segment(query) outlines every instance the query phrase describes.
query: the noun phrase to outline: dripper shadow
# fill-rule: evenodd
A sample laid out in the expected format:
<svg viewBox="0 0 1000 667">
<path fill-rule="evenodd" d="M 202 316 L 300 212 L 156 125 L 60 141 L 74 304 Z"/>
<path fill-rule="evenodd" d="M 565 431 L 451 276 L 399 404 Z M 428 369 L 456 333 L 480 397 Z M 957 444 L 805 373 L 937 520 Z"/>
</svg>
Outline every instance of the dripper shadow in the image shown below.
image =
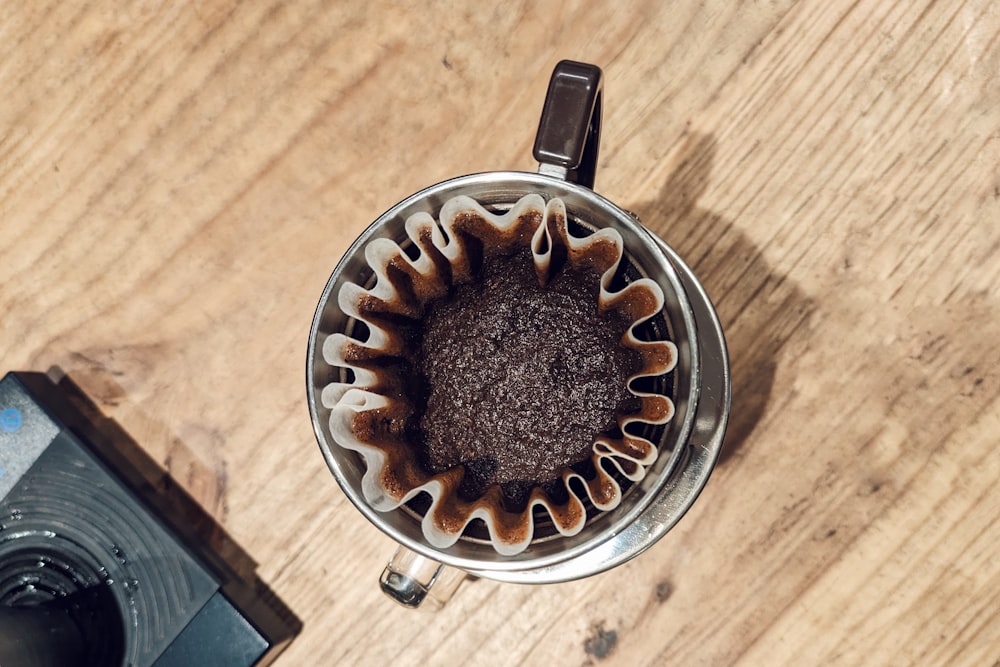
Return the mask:
<svg viewBox="0 0 1000 667">
<path fill-rule="evenodd" d="M 746 444 L 767 407 L 781 350 L 793 333 L 808 321 L 815 309 L 814 303 L 787 277 L 769 265 L 760 249 L 730 220 L 697 204 L 709 184 L 717 146 L 714 135 L 696 133 L 689 136 L 681 148 L 674 168 L 655 199 L 635 204 L 633 209 L 647 227 L 674 248 L 699 278 L 715 305 L 724 330 L 729 352 L 733 385 L 731 415 L 719 464 L 724 464 L 739 453 Z"/>
</svg>

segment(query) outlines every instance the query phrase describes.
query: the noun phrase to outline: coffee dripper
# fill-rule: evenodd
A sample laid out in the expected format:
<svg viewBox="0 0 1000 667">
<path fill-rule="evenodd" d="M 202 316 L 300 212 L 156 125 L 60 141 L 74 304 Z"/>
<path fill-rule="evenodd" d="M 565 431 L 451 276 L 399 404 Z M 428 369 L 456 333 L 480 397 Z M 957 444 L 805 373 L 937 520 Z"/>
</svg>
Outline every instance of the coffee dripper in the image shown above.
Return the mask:
<svg viewBox="0 0 1000 667">
<path fill-rule="evenodd" d="M 652 546 L 685 514 L 705 485 L 719 455 L 729 415 L 731 398 L 730 368 L 724 335 L 713 305 L 696 276 L 672 248 L 642 225 L 637 217 L 593 191 L 600 139 L 603 98 L 603 72 L 594 65 L 564 60 L 554 67 L 532 152 L 539 165 L 537 173 L 506 171 L 471 174 L 438 183 L 410 196 L 383 213 L 355 240 L 333 271 L 319 301 L 309 335 L 307 358 L 307 395 L 313 426 L 321 451 L 335 479 L 359 512 L 400 545 L 379 579 L 384 593 L 408 607 L 443 605 L 467 575 L 514 583 L 556 583 L 594 575 L 626 562 Z M 323 388 L 332 381 L 343 381 L 345 370 L 330 365 L 323 357 L 323 342 L 334 333 L 351 333 L 355 322 L 338 305 L 338 294 L 346 281 L 364 285 L 372 280 L 372 272 L 365 262 L 364 248 L 373 238 L 405 242 L 404 222 L 413 214 L 426 211 L 435 216 L 446 200 L 466 194 L 490 210 L 504 212 L 527 193 L 563 199 L 569 216 L 583 228 L 614 227 L 624 239 L 627 260 L 638 273 L 657 282 L 664 295 L 663 322 L 679 353 L 670 388 L 676 411 L 672 420 L 656 435 L 660 454 L 643 479 L 627 488 L 618 507 L 594 516 L 577 535 L 540 534 L 521 554 L 500 556 L 487 541 L 468 534 L 447 548 L 434 548 L 422 536 L 418 510 L 405 506 L 390 512 L 378 512 L 367 503 L 360 487 L 366 464 L 357 454 L 336 444 L 329 427 L 330 407 L 322 403 Z"/>
</svg>

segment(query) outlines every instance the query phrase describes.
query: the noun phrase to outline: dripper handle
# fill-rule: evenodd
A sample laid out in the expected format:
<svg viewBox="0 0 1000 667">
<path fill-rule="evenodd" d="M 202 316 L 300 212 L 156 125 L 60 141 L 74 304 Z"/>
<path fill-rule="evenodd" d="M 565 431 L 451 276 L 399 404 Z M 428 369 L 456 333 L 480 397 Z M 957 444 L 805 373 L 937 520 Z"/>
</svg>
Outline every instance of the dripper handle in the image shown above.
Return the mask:
<svg viewBox="0 0 1000 667">
<path fill-rule="evenodd" d="M 566 180 L 593 189 L 599 148 L 602 113 L 603 74 L 601 68 L 590 64 L 567 60 L 563 60 L 556 65 L 550 80 L 533 149 L 533 156 L 540 164 L 538 172 Z"/>
<path fill-rule="evenodd" d="M 380 576 L 380 585 L 383 592 L 398 603 L 406 607 L 436 610 L 444 606 L 467 575 L 464 571 L 444 565 L 400 545 Z"/>
</svg>

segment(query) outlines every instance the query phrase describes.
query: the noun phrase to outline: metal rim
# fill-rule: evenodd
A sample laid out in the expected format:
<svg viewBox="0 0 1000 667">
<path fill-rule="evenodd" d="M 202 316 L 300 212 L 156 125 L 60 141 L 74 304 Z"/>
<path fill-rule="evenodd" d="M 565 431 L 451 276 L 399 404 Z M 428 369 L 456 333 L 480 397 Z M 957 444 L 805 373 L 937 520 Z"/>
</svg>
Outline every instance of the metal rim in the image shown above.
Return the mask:
<svg viewBox="0 0 1000 667">
<path fill-rule="evenodd" d="M 664 243 L 635 221 L 634 217 L 591 190 L 553 177 L 523 172 L 489 172 L 455 178 L 429 187 L 403 200 L 378 217 L 351 245 L 329 278 L 316 309 L 310 332 L 307 355 L 307 397 L 316 438 L 327 464 L 343 491 L 364 516 L 394 540 L 427 557 L 487 577 L 511 580 L 565 580 L 589 575 L 607 568 L 634 555 L 659 538 L 669 525 L 639 548 L 624 545 L 622 538 L 646 524 L 640 519 L 660 504 L 661 488 L 671 482 L 672 476 L 661 475 L 638 503 L 616 517 L 615 521 L 593 537 L 579 542 L 568 548 L 538 557 L 485 560 L 436 549 L 393 528 L 383 515 L 369 506 L 357 488 L 350 484 L 339 445 L 330 442 L 322 421 L 323 408 L 319 403 L 320 386 L 316 376 L 317 355 L 321 355 L 321 337 L 329 303 L 349 266 L 348 258 L 357 257 L 361 248 L 389 223 L 402 224 L 402 219 L 416 206 L 436 211 L 444 200 L 461 189 L 482 189 L 497 194 L 509 190 L 512 196 L 526 188 L 536 188 L 583 201 L 613 213 L 621 224 L 631 226 L 636 233 L 645 235 L 664 257 L 662 276 L 657 276 L 658 282 L 667 281 L 682 304 L 682 317 L 688 332 L 692 391 L 677 443 L 687 443 L 693 428 L 698 407 L 701 366 L 699 348 L 699 323 L 695 322 L 688 299 L 688 290 L 694 287 L 696 297 L 711 306 L 691 272 Z M 714 462 L 714 454 L 701 481 L 670 524 L 675 523 L 694 500 Z M 613 562 L 588 555 L 586 564 L 580 556 L 609 550 L 617 554 Z M 677 445 L 664 466 L 673 464 L 683 448 Z M 720 340 L 722 335 L 716 319 L 714 323 Z"/>
</svg>

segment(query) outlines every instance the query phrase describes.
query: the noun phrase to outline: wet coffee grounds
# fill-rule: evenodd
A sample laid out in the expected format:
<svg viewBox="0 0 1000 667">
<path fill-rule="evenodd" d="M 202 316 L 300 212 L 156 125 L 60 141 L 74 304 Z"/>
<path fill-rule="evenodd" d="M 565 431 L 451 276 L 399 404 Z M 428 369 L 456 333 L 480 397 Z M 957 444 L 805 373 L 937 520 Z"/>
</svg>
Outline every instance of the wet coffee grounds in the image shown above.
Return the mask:
<svg viewBox="0 0 1000 667">
<path fill-rule="evenodd" d="M 433 474 L 461 464 L 467 469 L 461 495 L 476 498 L 495 482 L 522 500 L 530 487 L 559 479 L 564 468 L 589 460 L 596 435 L 617 432 L 617 416 L 634 410 L 638 401 L 627 389 L 628 377 L 638 370 L 639 355 L 619 343 L 629 324 L 617 313 L 598 317 L 599 276 L 593 271 L 575 271 L 565 264 L 544 287 L 539 284 L 530 253 L 522 249 L 513 255 L 487 258 L 478 280 L 454 287 L 447 296 L 429 305 L 421 324 L 419 353 L 414 361 L 426 399 L 418 424 L 423 465 Z"/>
</svg>

